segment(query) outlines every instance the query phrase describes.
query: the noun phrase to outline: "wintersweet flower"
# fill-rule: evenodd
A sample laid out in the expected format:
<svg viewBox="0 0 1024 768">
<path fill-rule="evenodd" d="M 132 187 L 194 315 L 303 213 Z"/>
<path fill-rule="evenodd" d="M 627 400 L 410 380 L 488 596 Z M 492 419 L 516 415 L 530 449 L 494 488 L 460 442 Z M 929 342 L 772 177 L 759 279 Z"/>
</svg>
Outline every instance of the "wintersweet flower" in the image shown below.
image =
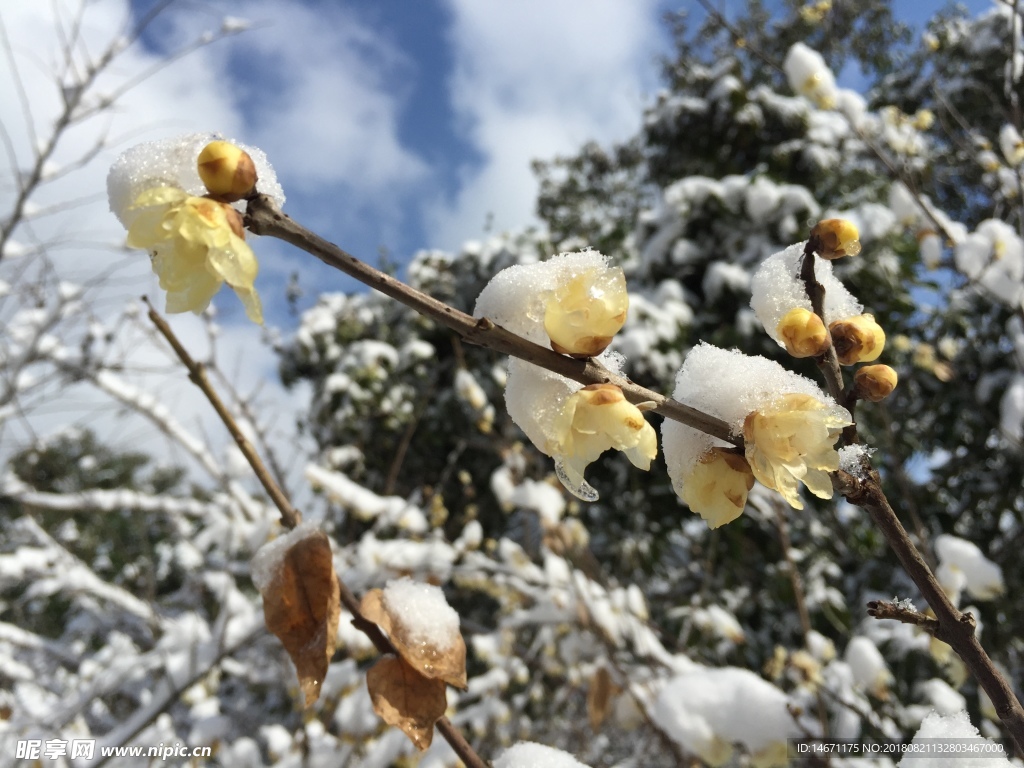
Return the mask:
<svg viewBox="0 0 1024 768">
<path fill-rule="evenodd" d="M 822 354 L 828 346 L 829 340 L 828 333 L 822 320 L 818 315 L 804 308 L 796 307 L 789 311 L 780 321 L 776 330 L 778 338 L 783 342 L 788 353 L 797 358 L 813 357 Z"/>
<path fill-rule="evenodd" d="M 162 287 L 168 291 L 167 308 L 169 312 L 202 311 L 225 281 L 240 295 L 249 318 L 261 322 L 261 309 L 253 282 L 258 268 L 253 252 L 245 242 L 239 208 L 226 204 L 259 178 L 258 192 L 271 198 L 280 207 L 285 197 L 264 152 L 235 142 L 221 142 L 212 134 L 190 134 L 136 145 L 118 156 L 107 177 L 110 208 L 129 232 L 128 244 L 149 250 Z"/>
<path fill-rule="evenodd" d="M 803 43 L 798 42 L 791 47 L 783 63 L 783 68 L 792 89 L 812 102 L 821 109 L 833 109 L 837 99 L 837 90 L 834 76 L 821 55 Z"/>
<path fill-rule="evenodd" d="M 752 357 L 702 343 L 690 350 L 677 376 L 673 397 L 728 424 L 732 434 L 744 436 L 746 462 L 755 479 L 780 492 L 793 507 L 802 508 L 797 493 L 799 481 L 805 484 L 817 495 L 831 498 L 832 488 L 827 473 L 839 467 L 839 456 L 833 447 L 841 429 L 851 423 L 850 415 L 812 381 L 762 357 Z M 698 469 L 698 465 L 714 448 L 735 450 L 724 441 L 679 422 L 667 420 L 662 424 L 662 445 L 667 468 L 677 494 L 702 498 L 694 511 L 726 509 L 728 503 L 735 508 L 737 502 L 720 497 L 713 508 L 709 497 L 718 492 L 723 497 L 736 492 L 740 477 L 729 479 L 723 468 L 714 469 L 719 479 L 714 488 L 688 489 L 687 484 L 712 468 Z M 744 467 L 734 465 L 733 469 L 742 475 Z"/>
<path fill-rule="evenodd" d="M 743 513 L 749 490 L 753 487 L 754 479 L 750 466 L 742 456 L 723 448 L 715 447 L 701 456 L 676 490 L 682 500 L 707 523 L 709 528 L 714 529 L 733 521 Z"/>
<path fill-rule="evenodd" d="M 544 327 L 551 341 L 551 348 L 558 352 L 578 357 L 593 357 L 604 351 L 625 322 L 629 301 L 624 274 L 621 268 L 600 266 L 585 270 L 555 288 L 547 299 L 544 317 Z"/>
<path fill-rule="evenodd" d="M 243 239 L 239 214 L 228 206 L 208 198 L 191 196 L 175 187 L 159 186 L 141 193 L 127 212 L 128 246 L 150 250 L 154 270 L 159 277 L 160 285 L 167 293 L 166 310 L 170 313 L 190 311 L 200 314 L 207 306 L 214 295 L 226 281 L 242 300 L 247 316 L 255 322 L 262 323 L 262 310 L 254 285 L 258 267 L 254 254 Z"/>
<path fill-rule="evenodd" d="M 884 331 L 871 314 L 862 314 L 832 323 L 829 328 L 840 365 L 850 365 L 860 362 L 870 362 L 876 360 L 884 349 L 885 341 Z"/>
<path fill-rule="evenodd" d="M 1012 166 L 1020 165 L 1024 160 L 1024 140 L 1013 125 L 1007 124 L 1002 127 L 999 137 L 1000 148 L 1006 161 Z"/>
<path fill-rule="evenodd" d="M 584 475 L 585 468 L 607 450 L 612 449 L 623 451 L 632 464 L 646 471 L 657 454 L 657 439 L 654 430 L 637 407 L 626 400 L 621 389 L 613 384 L 594 384 L 582 388 L 569 397 L 545 452 L 556 459 L 556 473 L 569 490 L 586 486 Z"/>
<path fill-rule="evenodd" d="M 543 345 L 550 343 L 558 351 L 589 357 L 605 347 L 624 320 L 628 299 L 621 270 L 609 266 L 607 258 L 594 250 L 558 254 L 545 261 L 508 267 L 495 275 L 479 296 L 473 312 L 535 343 Z M 607 384 L 582 388 L 577 382 L 516 358 L 510 358 L 504 396 L 509 416 L 539 450 L 555 459 L 556 473 L 565 487 L 578 498 L 593 502 L 599 495 L 583 478 L 585 467 L 607 449 L 623 450 L 634 465 L 646 470 L 657 452 L 656 435 L 637 407 L 627 402 L 620 389 Z M 614 352 L 604 350 L 598 360 L 613 373 L 621 373 L 623 358 Z"/>
<path fill-rule="evenodd" d="M 804 508 L 798 494 L 799 483 L 803 483 L 817 497 L 827 499 L 832 497 L 833 491 L 828 473 L 839 469 L 839 456 L 834 445 L 843 427 L 851 424 L 849 413 L 838 405 L 829 406 L 820 400 L 807 394 L 791 393 L 782 396 L 770 406 L 751 412 L 745 419 L 743 429 L 746 457 L 756 479 L 769 488 L 779 491 L 790 505 L 798 510 Z"/>
</svg>

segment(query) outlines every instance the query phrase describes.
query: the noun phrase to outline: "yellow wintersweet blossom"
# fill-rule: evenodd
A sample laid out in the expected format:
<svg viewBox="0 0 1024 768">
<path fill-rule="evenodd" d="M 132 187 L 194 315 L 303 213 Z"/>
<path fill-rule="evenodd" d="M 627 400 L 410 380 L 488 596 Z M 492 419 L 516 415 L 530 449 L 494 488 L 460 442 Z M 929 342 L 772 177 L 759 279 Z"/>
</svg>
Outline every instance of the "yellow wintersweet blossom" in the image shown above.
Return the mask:
<svg viewBox="0 0 1024 768">
<path fill-rule="evenodd" d="M 553 291 L 546 304 L 544 319 L 544 327 L 555 351 L 577 357 L 593 357 L 604 351 L 625 322 L 629 300 L 624 274 L 621 268 L 599 267 L 586 270 Z"/>
<path fill-rule="evenodd" d="M 137 197 L 128 212 L 128 246 L 150 250 L 154 270 L 159 277 L 160 287 L 167 291 L 166 312 L 173 313 L 191 311 L 198 314 L 206 308 L 215 294 L 226 281 L 243 301 L 248 318 L 257 323 L 262 323 L 261 303 L 253 285 L 259 267 L 253 252 L 245 242 L 239 214 L 228 206 L 207 198 L 191 196 L 179 188 L 163 186 L 146 190 Z"/>
<path fill-rule="evenodd" d="M 574 393 L 568 399 L 556 426 L 559 436 L 549 443 L 550 453 L 555 459 L 560 478 L 564 477 L 570 490 L 587 488 L 583 475 L 585 468 L 605 451 L 611 449 L 622 450 L 634 465 L 646 471 L 657 454 L 657 440 L 655 431 L 637 407 L 626 400 L 620 388 L 611 384 L 592 384 Z"/>
<path fill-rule="evenodd" d="M 793 508 L 803 509 L 798 493 L 798 483 L 802 482 L 816 496 L 827 499 L 832 497 L 833 491 L 828 473 L 839 469 L 839 456 L 833 446 L 843 427 L 851 424 L 849 413 L 838 405 L 827 405 L 811 395 L 792 393 L 781 397 L 771 406 L 748 414 L 744 423 L 745 454 L 755 478 L 767 487 L 778 491 Z"/>
<path fill-rule="evenodd" d="M 749 491 L 755 481 L 750 466 L 743 457 L 726 449 L 715 447 L 701 456 L 677 490 L 683 501 L 706 521 L 709 528 L 714 529 L 733 521 L 743 513 Z"/>
</svg>

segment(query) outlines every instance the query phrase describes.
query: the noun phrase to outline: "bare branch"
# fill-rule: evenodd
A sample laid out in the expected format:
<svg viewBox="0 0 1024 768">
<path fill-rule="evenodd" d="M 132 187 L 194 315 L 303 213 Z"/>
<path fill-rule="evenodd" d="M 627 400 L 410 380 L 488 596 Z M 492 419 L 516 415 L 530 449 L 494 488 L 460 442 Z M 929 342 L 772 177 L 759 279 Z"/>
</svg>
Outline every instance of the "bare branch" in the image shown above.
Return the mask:
<svg viewBox="0 0 1024 768">
<path fill-rule="evenodd" d="M 576 360 L 540 346 L 502 328 L 486 318 L 475 318 L 440 301 L 369 265 L 303 227 L 281 212 L 270 198 L 264 195 L 257 195 L 248 201 L 246 225 L 255 234 L 274 237 L 285 241 L 315 256 L 324 262 L 458 333 L 465 341 L 516 357 L 584 384 L 609 383 L 619 386 L 629 401 L 635 403 L 655 402 L 653 410 L 665 417 L 681 422 L 736 446 L 742 445 L 742 440 L 732 433 L 731 427 L 722 420 L 633 383 L 626 378 L 613 373 L 593 359 Z"/>
</svg>

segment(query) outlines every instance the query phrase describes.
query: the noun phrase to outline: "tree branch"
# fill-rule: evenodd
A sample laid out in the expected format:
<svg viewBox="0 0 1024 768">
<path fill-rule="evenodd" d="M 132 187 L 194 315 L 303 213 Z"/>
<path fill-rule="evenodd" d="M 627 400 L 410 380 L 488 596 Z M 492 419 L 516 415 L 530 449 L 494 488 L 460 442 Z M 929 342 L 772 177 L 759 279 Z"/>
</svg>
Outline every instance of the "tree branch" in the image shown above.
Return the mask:
<svg viewBox="0 0 1024 768">
<path fill-rule="evenodd" d="M 665 417 L 681 422 L 736 446 L 742 446 L 742 440 L 732 433 L 731 427 L 724 421 L 633 383 L 628 379 L 613 373 L 593 359 L 577 360 L 557 353 L 525 339 L 495 324 L 487 318 L 475 318 L 436 299 L 371 266 L 305 228 L 281 212 L 270 198 L 264 195 L 258 195 L 249 199 L 245 225 L 255 234 L 278 238 L 317 257 L 322 261 L 458 333 L 464 340 L 526 361 L 586 385 L 600 383 L 610 383 L 619 386 L 628 400 L 634 404 L 654 402 L 653 410 Z"/>
<path fill-rule="evenodd" d="M 148 316 L 160 332 L 168 341 L 188 371 L 190 380 L 197 385 L 210 402 L 232 436 L 268 494 L 280 511 L 282 524 L 287 528 L 294 528 L 301 520 L 301 514 L 292 506 L 236 423 L 232 415 L 220 399 L 210 383 L 203 366 L 192 359 L 163 318 L 152 308 L 147 299 L 143 298 L 149 308 Z M 353 617 L 352 624 L 366 635 L 381 654 L 399 655 L 397 650 L 379 627 L 362 615 L 359 601 L 339 576 L 338 580 L 341 602 Z M 437 728 L 467 768 L 488 768 L 487 763 L 479 757 L 457 727 L 445 716 L 436 722 Z"/>
</svg>

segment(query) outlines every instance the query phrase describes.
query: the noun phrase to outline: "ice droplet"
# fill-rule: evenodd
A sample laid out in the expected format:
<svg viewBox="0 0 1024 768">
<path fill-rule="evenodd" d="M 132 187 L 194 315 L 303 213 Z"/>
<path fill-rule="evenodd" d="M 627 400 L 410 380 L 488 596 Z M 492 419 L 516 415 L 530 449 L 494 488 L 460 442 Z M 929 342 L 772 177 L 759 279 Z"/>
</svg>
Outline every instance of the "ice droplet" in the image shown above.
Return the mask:
<svg viewBox="0 0 1024 768">
<path fill-rule="evenodd" d="M 555 469 L 556 475 L 566 489 L 575 496 L 583 501 L 592 502 L 599 500 L 599 494 L 594 488 L 581 478 L 579 484 L 573 481 L 568 475 L 561 459 L 555 458 Z"/>
</svg>

